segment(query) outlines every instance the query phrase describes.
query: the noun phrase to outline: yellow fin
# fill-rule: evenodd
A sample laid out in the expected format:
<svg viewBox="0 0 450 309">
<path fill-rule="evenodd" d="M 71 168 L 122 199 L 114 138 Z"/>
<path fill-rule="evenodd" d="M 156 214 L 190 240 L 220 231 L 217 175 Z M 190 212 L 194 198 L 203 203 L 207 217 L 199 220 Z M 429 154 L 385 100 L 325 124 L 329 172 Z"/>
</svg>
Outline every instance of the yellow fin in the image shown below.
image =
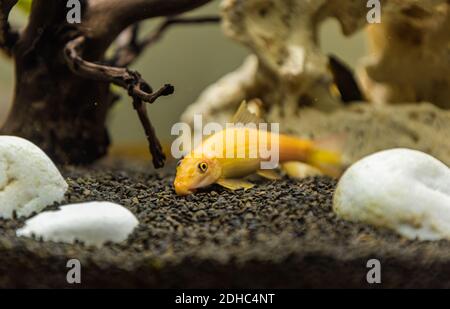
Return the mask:
<svg viewBox="0 0 450 309">
<path fill-rule="evenodd" d="M 335 178 L 339 178 L 341 176 L 344 169 L 342 150 L 343 149 L 347 139 L 347 134 L 343 133 L 330 136 L 324 139 L 314 140 L 314 148 L 310 154 L 306 163 L 307 163 L 321 170 L 324 174 Z"/>
<path fill-rule="evenodd" d="M 242 189 L 246 190 L 251 188 L 255 185 L 251 183 L 244 180 L 238 179 L 228 179 L 222 178 L 217 181 L 217 184 L 221 185 L 221 186 L 233 191 L 237 190 Z"/>
<path fill-rule="evenodd" d="M 251 112 L 251 110 L 255 110 L 256 109 L 257 110 L 258 105 L 262 105 L 262 102 L 258 99 L 252 100 L 249 104 L 248 104 L 244 99 L 234 116 L 232 118 L 231 122 L 234 123 L 241 123 L 245 125 L 245 124 L 252 123 L 258 124 L 262 122 L 262 119 L 256 114 Z M 248 105 L 251 104 L 251 109 Z"/>
<path fill-rule="evenodd" d="M 307 164 L 301 162 L 295 161 L 291 161 L 282 164 L 281 167 L 290 178 L 294 178 L 301 179 L 303 178 L 316 176 L 323 175 L 323 172 L 317 168 Z"/>
<path fill-rule="evenodd" d="M 20 9 L 24 12 L 28 14 L 30 13 L 32 4 L 32 0 L 19 0 L 19 2 L 17 4 Z"/>
<path fill-rule="evenodd" d="M 315 167 L 319 169 L 325 174 L 331 177 L 338 178 L 342 175 L 343 170 L 342 157 L 339 153 L 333 152 L 331 151 L 318 149 L 318 150 L 313 151 L 308 160 L 308 163 Z"/>
<path fill-rule="evenodd" d="M 262 177 L 271 180 L 280 180 L 281 178 L 281 177 L 278 173 L 273 170 L 269 170 L 265 169 L 266 170 L 261 169 L 257 171 L 257 174 Z"/>
<path fill-rule="evenodd" d="M 341 163 L 342 159 L 340 154 L 339 153 L 327 150 L 318 149 L 314 151 L 313 152 L 309 158 L 309 162 L 314 163 L 313 165 L 319 165 L 324 164 L 331 165 L 335 165 L 339 166 Z"/>
</svg>

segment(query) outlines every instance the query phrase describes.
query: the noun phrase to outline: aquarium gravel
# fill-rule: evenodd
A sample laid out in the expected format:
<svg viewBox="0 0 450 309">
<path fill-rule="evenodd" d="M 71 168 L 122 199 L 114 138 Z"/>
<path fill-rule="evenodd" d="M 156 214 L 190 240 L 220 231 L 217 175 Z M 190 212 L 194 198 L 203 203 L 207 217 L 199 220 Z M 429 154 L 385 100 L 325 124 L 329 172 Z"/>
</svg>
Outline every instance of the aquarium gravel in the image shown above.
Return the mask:
<svg viewBox="0 0 450 309">
<path fill-rule="evenodd" d="M 62 204 L 92 201 L 109 201 L 124 205 L 136 215 L 140 224 L 127 241 L 119 244 L 109 244 L 99 249 L 81 244 L 69 245 L 16 237 L 16 229 L 23 226 L 24 219 L 0 220 L 0 287 L 149 287 L 153 288 L 262 287 L 290 288 L 303 287 L 450 287 L 450 241 L 422 242 L 402 238 L 386 230 L 378 230 L 361 224 L 351 223 L 338 219 L 332 211 L 332 195 L 337 182 L 325 177 L 310 178 L 297 182 L 286 178 L 279 181 L 253 180 L 257 185 L 251 190 L 231 192 L 216 186 L 186 197 L 176 197 L 173 187 L 173 166 L 164 171 L 154 172 L 149 169 L 120 167 L 112 168 L 99 165 L 91 168 L 65 167 L 61 169 L 70 187 Z M 82 283 L 74 286 L 66 283 L 67 263 L 71 259 L 79 259 L 82 269 Z M 382 284 L 369 284 L 366 279 L 368 261 L 375 258 L 382 262 Z M 58 204 L 46 209 L 56 209 Z"/>
</svg>

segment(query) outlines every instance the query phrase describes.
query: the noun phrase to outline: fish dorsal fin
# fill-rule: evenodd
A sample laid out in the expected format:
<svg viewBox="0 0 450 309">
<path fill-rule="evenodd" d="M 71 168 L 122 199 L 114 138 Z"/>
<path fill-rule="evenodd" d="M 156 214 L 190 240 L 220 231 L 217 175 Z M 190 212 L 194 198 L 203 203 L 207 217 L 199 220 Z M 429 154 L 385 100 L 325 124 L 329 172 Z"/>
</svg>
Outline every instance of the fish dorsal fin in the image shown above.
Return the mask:
<svg viewBox="0 0 450 309">
<path fill-rule="evenodd" d="M 260 114 L 260 109 L 262 104 L 261 100 L 257 99 L 254 99 L 248 103 L 244 100 L 231 120 L 231 122 L 235 124 L 238 123 L 246 124 L 251 123 L 259 124 L 259 123 L 263 122 L 263 120 L 258 113 Z M 250 110 L 253 110 L 257 113 L 255 113 Z"/>
</svg>

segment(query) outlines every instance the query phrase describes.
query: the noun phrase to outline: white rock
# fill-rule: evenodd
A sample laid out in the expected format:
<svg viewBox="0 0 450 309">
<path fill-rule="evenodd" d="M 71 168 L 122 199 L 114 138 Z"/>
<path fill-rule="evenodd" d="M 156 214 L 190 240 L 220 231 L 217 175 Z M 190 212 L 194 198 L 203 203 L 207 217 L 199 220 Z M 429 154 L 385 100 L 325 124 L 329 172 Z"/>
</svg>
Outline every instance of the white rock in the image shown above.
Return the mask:
<svg viewBox="0 0 450 309">
<path fill-rule="evenodd" d="M 357 162 L 346 171 L 338 184 L 334 198 L 334 211 L 341 217 L 348 220 L 368 223 L 373 225 L 392 229 L 404 236 L 411 239 L 417 238 L 423 240 L 450 239 L 450 169 L 443 163 L 429 155 L 421 152 L 407 149 L 392 149 L 371 155 Z"/>
<path fill-rule="evenodd" d="M 126 240 L 139 223 L 137 219 L 129 210 L 122 206 L 117 204 L 106 202 L 90 202 L 92 203 L 73 204 L 60 207 L 60 210 L 54 211 L 46 211 L 26 221 L 25 226 L 16 232 L 17 236 L 32 237 L 33 235 L 46 241 L 50 241 L 68 243 L 73 243 L 77 240 L 83 242 L 87 245 L 101 246 L 106 242 L 120 242 Z"/>
<path fill-rule="evenodd" d="M 15 210 L 19 217 L 28 216 L 34 212 L 39 212 L 44 208 L 56 202 L 62 201 L 68 186 L 58 170 L 53 163 L 42 150 L 32 143 L 24 139 L 11 136 L 0 136 L 0 218 L 11 218 Z"/>
</svg>

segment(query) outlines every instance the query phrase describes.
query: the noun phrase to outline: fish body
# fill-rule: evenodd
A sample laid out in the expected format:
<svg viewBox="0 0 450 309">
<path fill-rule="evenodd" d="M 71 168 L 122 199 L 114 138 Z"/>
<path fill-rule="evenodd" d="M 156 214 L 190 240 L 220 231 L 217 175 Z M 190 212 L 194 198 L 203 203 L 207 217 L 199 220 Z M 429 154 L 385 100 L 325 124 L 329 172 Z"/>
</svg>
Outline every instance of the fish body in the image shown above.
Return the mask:
<svg viewBox="0 0 450 309">
<path fill-rule="evenodd" d="M 275 133 L 248 126 L 227 128 L 212 135 L 181 160 L 178 165 L 174 184 L 176 193 L 180 195 L 187 195 L 192 193 L 196 190 L 216 183 L 231 190 L 251 188 L 253 185 L 241 178 L 257 173 L 262 176 L 271 179 L 279 178 L 273 171 L 261 169 L 262 163 L 271 161 L 276 153 L 278 163 L 290 162 L 294 161 L 307 163 L 317 167 L 326 173 L 326 165 L 340 166 L 340 155 L 336 152 L 321 149 L 316 142 L 282 134 Z"/>
<path fill-rule="evenodd" d="M 280 163 L 291 161 L 299 161 L 306 162 L 315 148 L 312 141 L 304 140 L 289 136 L 252 128 L 233 128 L 225 129 L 211 136 L 188 156 L 199 159 L 208 158 L 214 158 L 220 166 L 222 170 L 222 177 L 227 178 L 239 178 L 247 176 L 260 170 L 261 163 L 270 160 L 270 152 L 278 147 L 278 157 Z M 260 149 L 266 149 L 268 154 L 262 154 Z M 274 143 L 279 144 L 274 148 Z M 226 147 L 219 147 L 223 145 Z"/>
</svg>

